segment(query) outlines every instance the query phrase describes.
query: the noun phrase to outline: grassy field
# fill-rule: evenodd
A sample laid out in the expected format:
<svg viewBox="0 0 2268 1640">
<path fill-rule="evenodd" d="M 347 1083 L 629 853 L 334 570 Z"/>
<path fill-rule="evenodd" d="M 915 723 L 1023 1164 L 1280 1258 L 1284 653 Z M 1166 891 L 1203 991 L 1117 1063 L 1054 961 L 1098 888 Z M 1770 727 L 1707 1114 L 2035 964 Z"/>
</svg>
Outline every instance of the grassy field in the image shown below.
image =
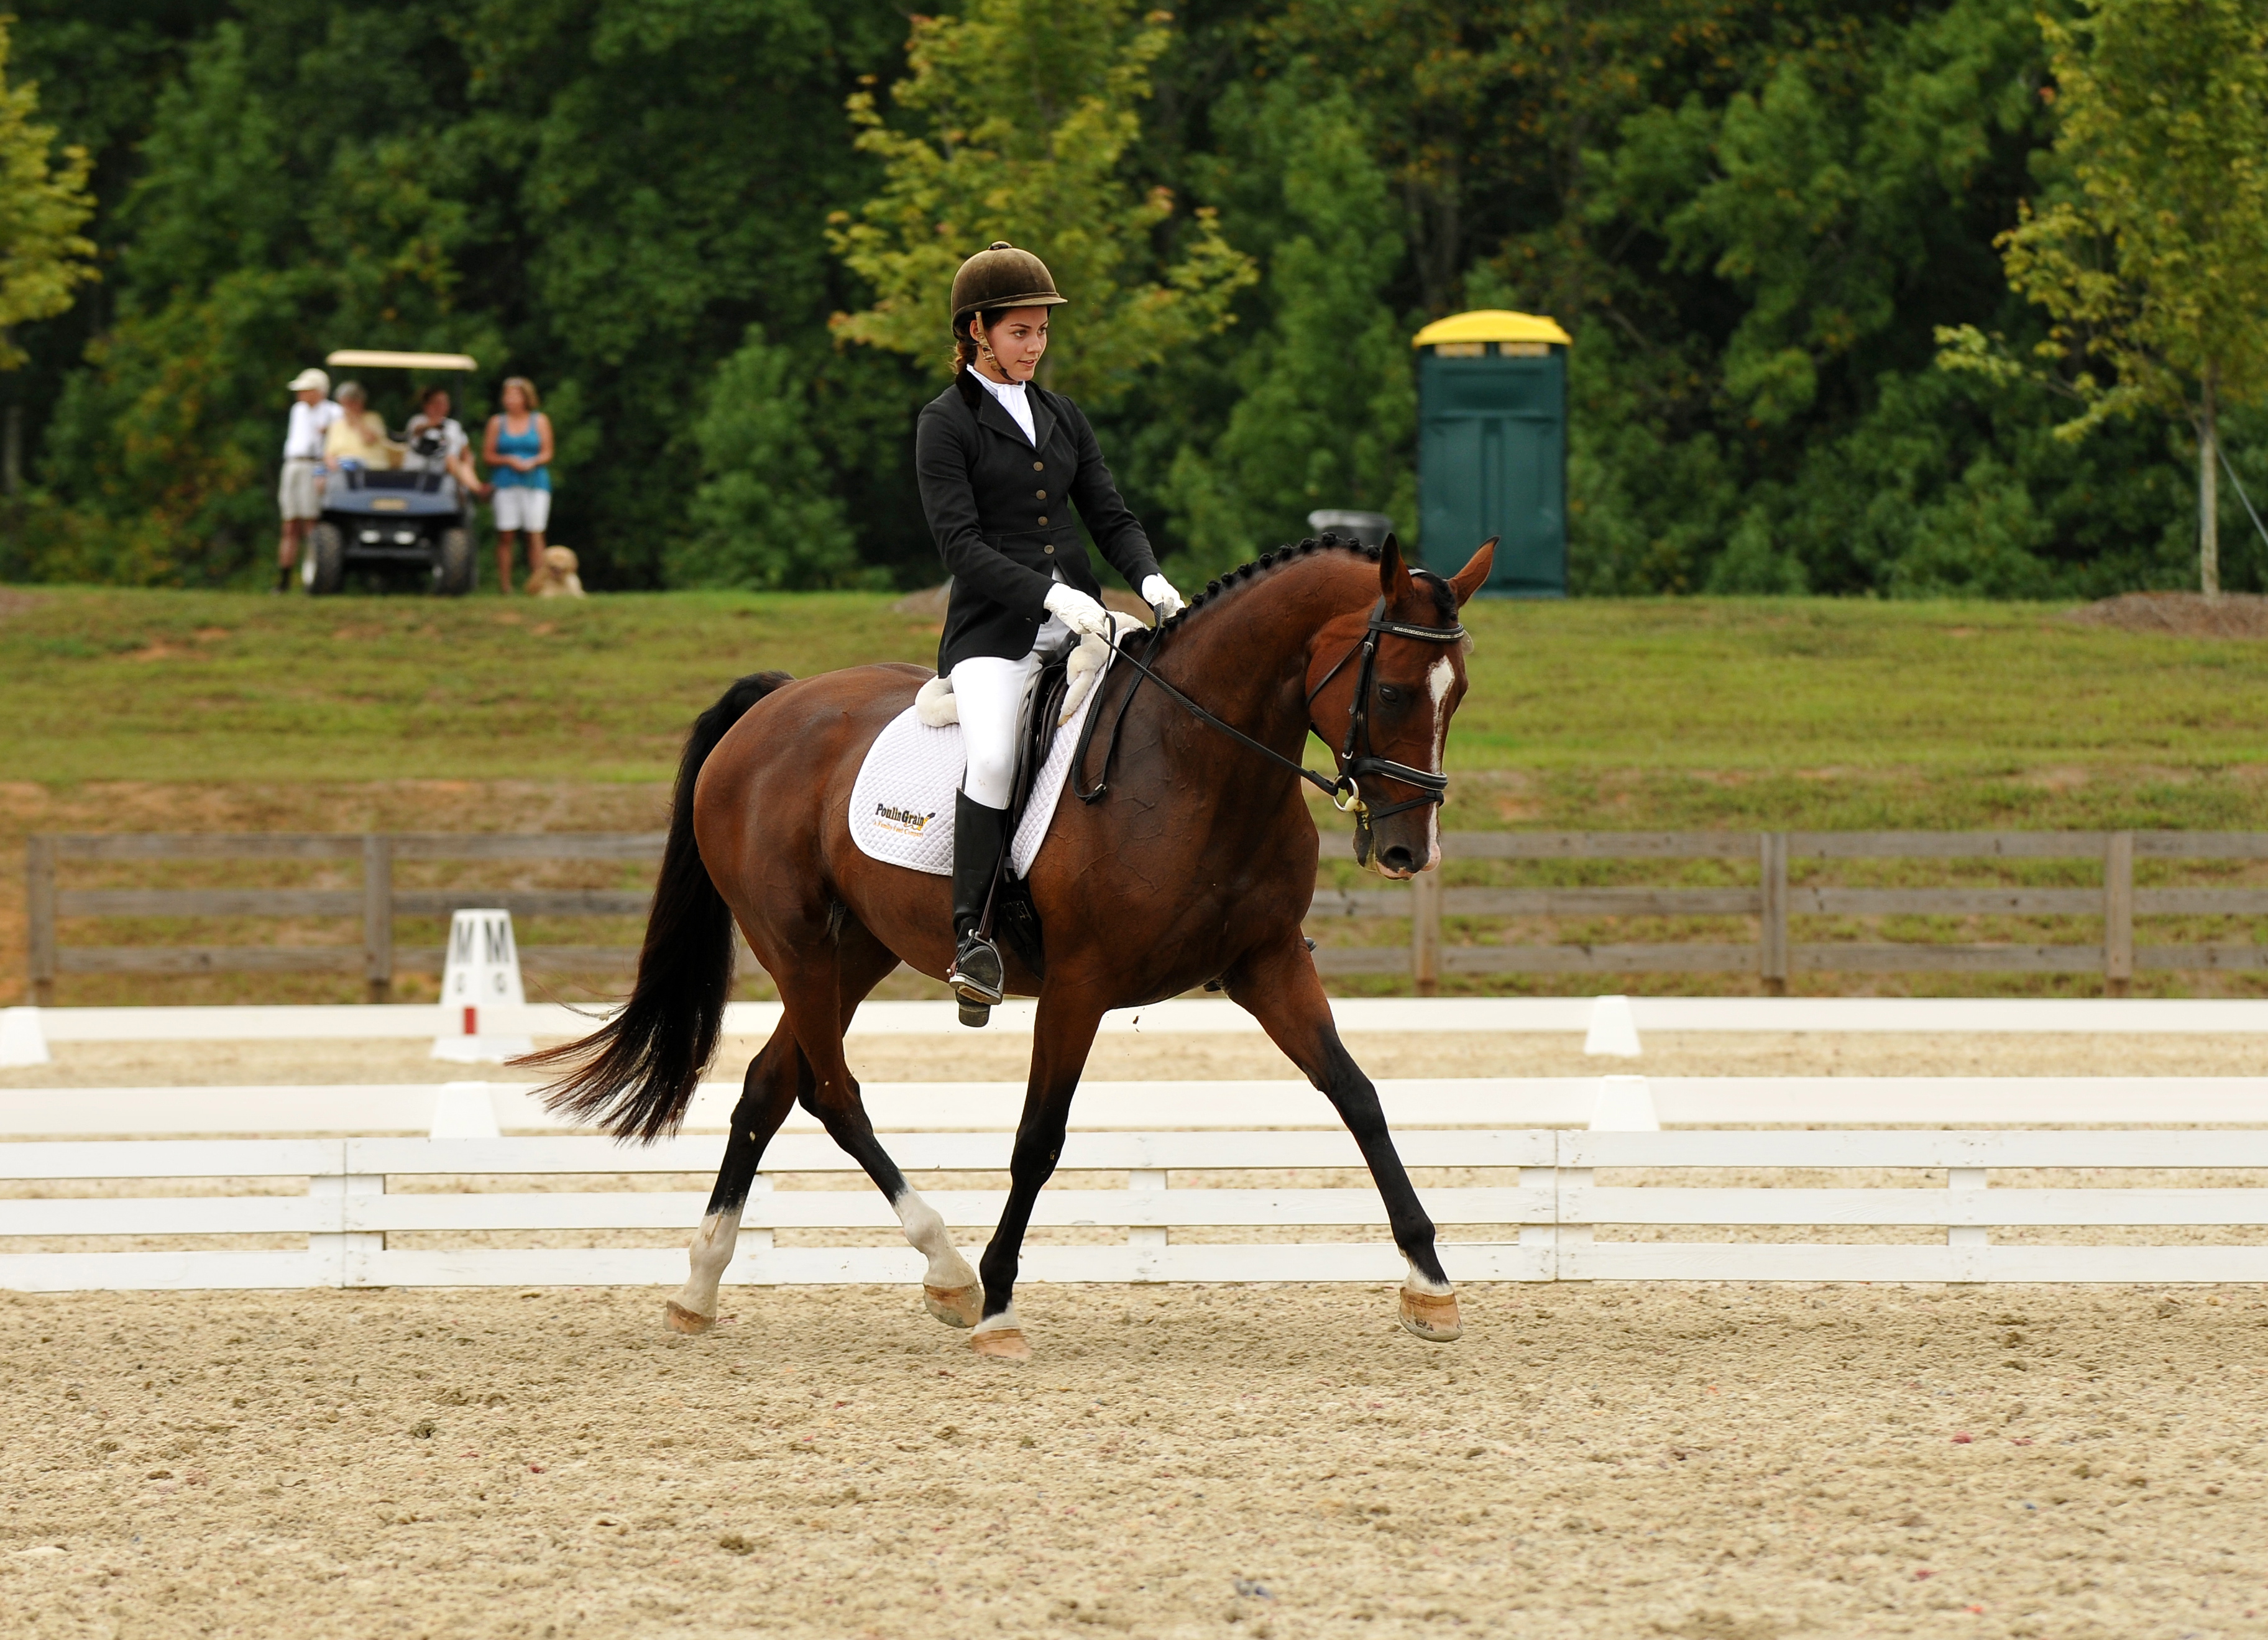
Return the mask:
<svg viewBox="0 0 2268 1640">
<path fill-rule="evenodd" d="M 641 828 L 655 826 L 685 725 L 736 674 L 772 666 L 803 674 L 871 659 L 929 660 L 937 627 L 878 596 L 630 595 L 538 603 L 45 589 L 0 592 L 0 859 L 18 859 L 26 833 L 67 830 Z M 2072 624 L 2063 609 L 2039 606 L 1714 599 L 1474 606 L 1473 688 L 1450 740 L 1451 828 L 2268 827 L 2268 645 L 2134 635 Z M 333 981 L 71 982 L 72 1001 L 276 997 Z M 1452 873 L 1462 881 L 1712 881 L 1720 866 L 1519 868 L 1475 864 Z M 0 874 L 0 1001 L 21 987 L 21 878 Z M 2072 933 L 1957 920 L 1896 938 L 2036 940 Z M 1734 929 L 1560 929 L 1559 938 L 1746 938 Z M 151 938 L 269 938 L 273 926 L 144 931 Z M 2078 867 L 2042 863 L 1976 879 L 2058 882 Z M 1635 988 L 1723 989 L 1727 976 L 1632 978 Z M 571 928 L 547 936 L 571 941 L 635 941 L 635 928 Z M 2245 940 L 2246 928 L 2215 924 L 2173 937 Z M 1941 881 L 1894 867 L 1867 882 Z M 1391 930 L 1346 930 L 1358 942 L 1398 938 Z M 1988 989 L 1949 975 L 1940 989 Z"/>
<path fill-rule="evenodd" d="M 1452 735 L 1449 762 L 1493 798 L 1458 824 L 2080 824 L 2236 825 L 2257 811 L 2257 776 L 2268 761 L 2268 646 L 2139 636 L 2077 627 L 2042 606 L 1784 599 L 1476 604 L 1471 694 Z M 930 659 L 936 628 L 872 595 L 626 594 L 580 603 L 295 599 L 118 590 L 12 594 L 0 643 L 0 772 L 49 786 L 114 780 L 174 783 L 481 779 L 643 783 L 666 778 L 686 724 L 733 675 L 767 666 L 804 674 L 873 658 Z"/>
</svg>

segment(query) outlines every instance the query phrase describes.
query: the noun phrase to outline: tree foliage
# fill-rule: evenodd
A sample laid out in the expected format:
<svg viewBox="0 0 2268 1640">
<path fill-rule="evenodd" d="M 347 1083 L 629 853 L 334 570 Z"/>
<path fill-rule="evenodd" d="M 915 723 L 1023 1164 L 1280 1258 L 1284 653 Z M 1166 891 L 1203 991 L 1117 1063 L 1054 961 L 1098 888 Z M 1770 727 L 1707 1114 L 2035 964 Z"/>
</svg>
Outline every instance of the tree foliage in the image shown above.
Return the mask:
<svg viewBox="0 0 2268 1640">
<path fill-rule="evenodd" d="M 843 504 L 829 492 L 809 429 L 810 404 L 803 386 L 806 365 L 791 349 L 768 342 L 761 328 L 752 326 L 742 345 L 718 371 L 694 430 L 703 478 L 692 499 L 692 537 L 672 555 L 668 576 L 674 585 L 769 590 L 806 590 L 855 583 L 862 577 Z"/>
<path fill-rule="evenodd" d="M 996 239 L 1041 249 L 1060 288 L 1076 299 L 1071 322 L 1079 342 L 1043 363 L 1046 384 L 1083 399 L 1108 402 L 1140 371 L 1227 325 L 1230 297 L 1254 276 L 1248 261 L 1221 237 L 1212 210 L 1199 209 L 1165 258 L 1156 246 L 1176 211 L 1172 188 L 1129 176 L 1125 160 L 1140 135 L 1140 104 L 1151 94 L 1150 70 L 1170 38 L 1162 13 L 1135 20 L 1125 0 L 1063 5 L 1056 0 L 974 0 L 960 16 L 917 17 L 908 50 L 909 75 L 892 88 L 891 100 L 911 129 L 895 127 L 865 91 L 849 101 L 859 150 L 883 162 L 884 187 L 855 217 L 841 215 L 828 239 L 875 294 L 869 308 L 836 321 L 838 336 L 949 364 L 946 295 L 961 261 Z"/>
<path fill-rule="evenodd" d="M 55 128 L 37 122 L 38 92 L 30 85 L 7 83 L 10 38 L 5 18 L 0 18 L 0 370 L 16 370 L 27 357 L 12 339 L 15 327 L 58 315 L 70 307 L 76 288 L 94 277 L 94 244 L 81 232 L 95 209 L 88 189 L 91 159 L 84 147 L 70 146 L 56 156 Z"/>
<path fill-rule="evenodd" d="M 919 584 L 939 573 L 909 477 L 910 425 L 946 356 L 945 292 L 960 258 L 997 238 L 1038 250 L 1065 288 L 1049 379 L 1079 397 L 1168 566 L 1193 578 L 1297 533 L 1314 507 L 1381 508 L 1415 534 L 1411 333 L 1431 317 L 1482 305 L 1552 313 L 1572 332 L 1571 567 L 1578 591 L 2068 596 L 2184 582 L 2195 558 L 2194 446 L 2155 416 L 2104 416 L 2176 384 L 2198 402 L 2205 354 L 2173 340 L 2176 311 L 2258 323 L 2263 261 L 2238 220 L 2259 195 L 2259 9 L 2250 0 L 1220 0 L 1178 18 L 1130 4 L 960 0 L 919 19 L 868 0 L 24 0 L 15 47 L 64 141 L 89 150 L 103 276 L 65 313 L 16 327 L 29 364 L 12 378 L 37 476 L 0 573 L 188 583 L 243 581 L 268 555 L 285 379 L 334 346 L 437 347 L 475 353 L 475 419 L 506 372 L 537 379 L 560 438 L 555 526 L 595 585 Z M 2213 342 L 2228 460 L 2268 491 L 2268 411 L 2247 407 L 2257 353 Z M 1940 370 L 1938 332 L 1966 327 L 2004 369 Z M 2222 555 L 2228 585 L 2268 586 L 2268 555 L 2248 533 Z M 2060 438 L 2073 390 L 2094 393 L 2088 438 Z M 376 380 L 380 408 L 399 422 L 406 385 Z"/>
<path fill-rule="evenodd" d="M 1278 219 L 1266 252 L 1271 322 L 1241 349 L 1230 371 L 1234 402 L 1217 438 L 1181 447 L 1165 482 L 1186 540 L 1186 573 L 1212 574 L 1251 557 L 1256 545 L 1303 535 L 1308 511 L 1325 507 L 1384 511 L 1404 520 L 1415 518 L 1415 476 L 1409 460 L 1416 409 L 1407 329 L 1386 297 L 1404 249 L 1386 173 L 1372 154 L 1351 97 L 1343 89 L 1318 98 L 1282 82 L 1222 110 L 1223 136 L 1238 164 L 1275 184 L 1269 213 Z"/>
<path fill-rule="evenodd" d="M 2268 15 L 2243 0 L 2095 0 L 2071 23 L 2045 23 L 2060 121 L 2054 151 L 2064 184 L 2001 238 L 2009 280 L 2053 320 L 2036 352 L 2063 366 L 2082 411 L 2059 430 L 2077 438 L 2115 416 L 2150 408 L 2193 423 L 2200 444 L 2201 573 L 2208 593 L 2218 592 L 2215 445 L 2220 406 L 2256 401 L 2268 387 Z M 2006 379 L 2021 371 L 1972 325 L 1946 332 L 1948 364 Z"/>
<path fill-rule="evenodd" d="M 2268 388 L 2268 14 L 2239 0 L 2100 0 L 2078 21 L 2048 26 L 2061 117 L 2055 152 L 2067 161 L 2075 192 L 2056 199 L 2004 236 L 2010 281 L 2054 318 L 2049 345 L 2104 366 L 2102 379 L 2083 369 L 2076 384 L 2087 408 L 2074 431 L 2139 405 L 2183 413 L 2196 401 L 2198 384 L 2210 372 L 2231 401 L 2250 401 Z"/>
</svg>

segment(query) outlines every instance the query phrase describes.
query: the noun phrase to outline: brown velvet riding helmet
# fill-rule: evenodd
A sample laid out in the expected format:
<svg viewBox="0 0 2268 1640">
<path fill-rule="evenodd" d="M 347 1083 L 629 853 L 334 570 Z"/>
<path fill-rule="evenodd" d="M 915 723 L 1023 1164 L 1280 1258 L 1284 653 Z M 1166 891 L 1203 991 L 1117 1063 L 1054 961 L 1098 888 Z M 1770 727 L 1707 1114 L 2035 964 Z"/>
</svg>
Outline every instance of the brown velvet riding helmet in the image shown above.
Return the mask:
<svg viewBox="0 0 2268 1640">
<path fill-rule="evenodd" d="M 984 250 L 967 259 L 957 272 L 952 286 L 953 326 L 957 334 L 968 317 L 983 310 L 1065 304 L 1067 298 L 1059 294 L 1047 268 L 1035 255 L 998 240 Z"/>
</svg>

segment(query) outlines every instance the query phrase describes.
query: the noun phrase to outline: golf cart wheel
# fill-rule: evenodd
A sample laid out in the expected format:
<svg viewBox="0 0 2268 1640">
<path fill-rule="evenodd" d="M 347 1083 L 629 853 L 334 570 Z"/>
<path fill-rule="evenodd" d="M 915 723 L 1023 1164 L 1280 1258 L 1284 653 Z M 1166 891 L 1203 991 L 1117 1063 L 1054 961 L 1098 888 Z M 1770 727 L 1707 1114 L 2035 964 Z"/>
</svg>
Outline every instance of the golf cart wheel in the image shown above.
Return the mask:
<svg viewBox="0 0 2268 1640">
<path fill-rule="evenodd" d="M 342 586 L 345 569 L 345 543 L 339 527 L 328 522 L 318 522 L 309 533 L 306 547 L 302 577 L 306 591 L 312 595 L 328 595 L 337 593 Z"/>
<path fill-rule="evenodd" d="M 462 596 L 473 591 L 476 583 L 477 563 L 469 530 L 455 526 L 442 533 L 434 572 L 436 591 L 446 596 Z"/>
</svg>

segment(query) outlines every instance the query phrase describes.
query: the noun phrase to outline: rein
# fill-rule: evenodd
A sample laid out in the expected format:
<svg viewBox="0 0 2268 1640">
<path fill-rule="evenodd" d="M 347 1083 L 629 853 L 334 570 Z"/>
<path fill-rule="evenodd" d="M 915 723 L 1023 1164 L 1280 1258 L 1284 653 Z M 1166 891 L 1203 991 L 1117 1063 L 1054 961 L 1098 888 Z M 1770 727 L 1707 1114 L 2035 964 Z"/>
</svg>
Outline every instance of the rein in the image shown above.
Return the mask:
<svg viewBox="0 0 2268 1640">
<path fill-rule="evenodd" d="M 1447 627 L 1422 626 L 1388 621 L 1383 596 L 1372 609 L 1364 636 L 1329 669 L 1306 698 L 1311 714 L 1315 697 L 1359 653 L 1361 662 L 1344 744 L 1339 754 L 1341 771 L 1336 781 L 1303 766 L 1225 721 L 1161 677 L 1130 651 L 1113 646 L 1112 663 L 1123 658 L 1140 673 L 1116 712 L 1097 782 L 1092 790 L 1080 790 L 1074 776 L 1073 794 L 1090 805 L 1108 794 L 1108 769 L 1116 755 L 1126 713 L 1144 679 L 1154 682 L 1166 695 L 1202 723 L 1218 730 L 1323 791 L 1341 813 L 1351 813 L 1365 822 L 1445 800 L 1447 778 L 1376 755 L 1368 750 L 1368 710 L 1380 638 L 1389 635 L 1432 643 L 1457 643 L 1469 636 L 1462 624 Z M 1391 805 L 1373 807 L 1360 795 L 1359 778 L 1373 774 L 1418 787 L 1421 795 Z M 1074 770 L 1084 769 L 1100 712 L 1089 713 L 1074 760 Z M 1152 647 L 1162 644 L 1162 634 L 1152 634 Z"/>
</svg>

